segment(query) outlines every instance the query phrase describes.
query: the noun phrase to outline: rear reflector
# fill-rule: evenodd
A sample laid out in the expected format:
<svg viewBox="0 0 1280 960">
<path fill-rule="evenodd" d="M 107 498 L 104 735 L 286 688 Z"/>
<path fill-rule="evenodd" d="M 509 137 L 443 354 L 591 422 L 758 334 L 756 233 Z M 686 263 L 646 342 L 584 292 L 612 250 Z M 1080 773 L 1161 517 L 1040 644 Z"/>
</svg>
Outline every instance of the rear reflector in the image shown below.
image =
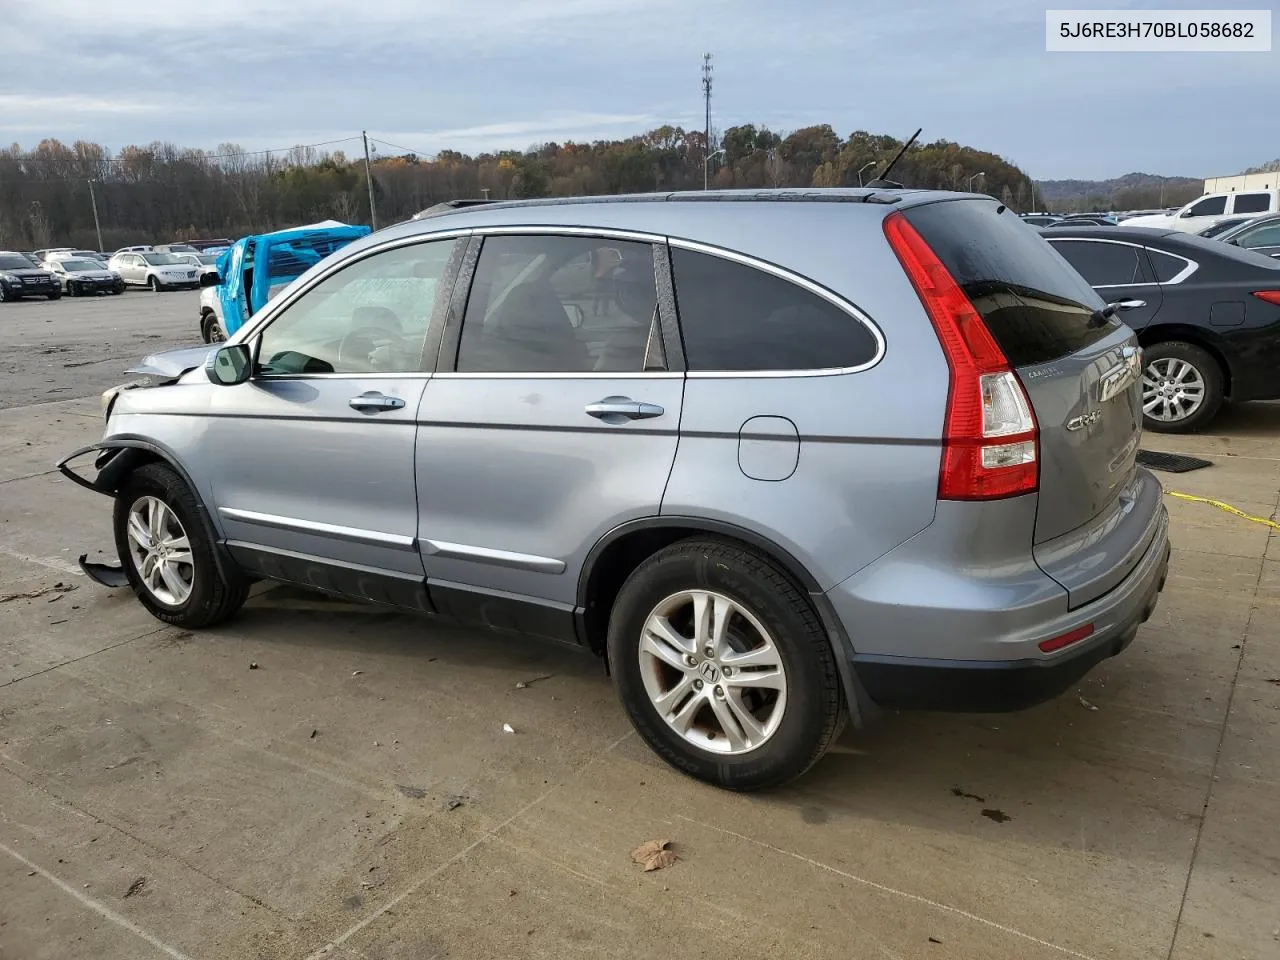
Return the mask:
<svg viewBox="0 0 1280 960">
<path fill-rule="evenodd" d="M 1055 651 L 1074 643 L 1078 642 L 1092 635 L 1094 631 L 1094 625 L 1090 623 L 1060 636 L 1042 641 L 1038 645 L 1040 650 L 1047 653 Z"/>
<path fill-rule="evenodd" d="M 902 213 L 896 212 L 884 219 L 884 233 L 917 293 L 933 325 L 948 364 L 950 375 L 938 496 L 945 500 L 987 500 L 1026 494 L 1038 490 L 1038 426 L 1023 387 L 976 309 L 940 260 Z"/>
<path fill-rule="evenodd" d="M 1253 295 L 1265 301 L 1276 305 L 1280 305 L 1280 290 L 1269 290 L 1267 291 L 1255 291 Z"/>
</svg>

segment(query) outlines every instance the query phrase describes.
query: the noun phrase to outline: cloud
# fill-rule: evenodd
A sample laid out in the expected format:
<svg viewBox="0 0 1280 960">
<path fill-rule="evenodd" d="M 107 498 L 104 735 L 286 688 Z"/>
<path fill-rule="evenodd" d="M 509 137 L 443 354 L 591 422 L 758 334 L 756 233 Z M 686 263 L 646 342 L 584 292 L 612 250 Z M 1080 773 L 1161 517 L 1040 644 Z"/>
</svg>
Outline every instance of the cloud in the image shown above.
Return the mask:
<svg viewBox="0 0 1280 960">
<path fill-rule="evenodd" d="M 1046 54 L 1043 10 L 1020 0 L 988 0 L 979 7 L 946 0 L 894 0 L 870 16 L 852 12 L 850 0 L 811 0 L 800 8 L 783 0 L 423 0 L 224 0 L 197 8 L 167 0 L 96 0 L 94 17 L 83 16 L 83 0 L 7 4 L 0 51 L 0 139 L 75 135 L 118 147 L 160 139 L 205 148 L 230 140 L 257 149 L 349 137 L 365 129 L 382 140 L 432 150 L 449 146 L 469 152 L 629 135 L 666 122 L 701 128 L 700 55 L 715 51 L 713 122 L 718 129 L 747 121 L 783 130 L 826 121 L 843 135 L 857 128 L 903 136 L 923 125 L 923 140 L 950 139 L 1003 154 L 1041 177 L 1114 175 L 1136 169 L 1167 173 L 1223 173 L 1266 160 L 1277 152 L 1268 125 L 1239 119 L 1270 116 L 1272 92 L 1280 86 L 1280 59 L 1272 55 Z M 1109 0 L 1112 6 L 1138 6 L 1137 0 Z"/>
</svg>

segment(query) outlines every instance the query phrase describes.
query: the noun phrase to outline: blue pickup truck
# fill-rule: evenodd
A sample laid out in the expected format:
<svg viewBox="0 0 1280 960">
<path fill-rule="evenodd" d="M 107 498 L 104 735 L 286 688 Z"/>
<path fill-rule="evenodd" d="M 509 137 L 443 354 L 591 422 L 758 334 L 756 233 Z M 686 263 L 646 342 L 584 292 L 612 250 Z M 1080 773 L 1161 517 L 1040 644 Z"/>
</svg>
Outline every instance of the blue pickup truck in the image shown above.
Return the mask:
<svg viewBox="0 0 1280 960">
<path fill-rule="evenodd" d="M 224 341 L 254 313 L 309 268 L 345 245 L 372 232 L 369 226 L 355 226 L 327 221 L 316 224 L 245 237 L 237 241 L 219 256 L 216 264 L 217 274 L 201 277 L 200 320 L 201 336 L 206 343 Z"/>
</svg>

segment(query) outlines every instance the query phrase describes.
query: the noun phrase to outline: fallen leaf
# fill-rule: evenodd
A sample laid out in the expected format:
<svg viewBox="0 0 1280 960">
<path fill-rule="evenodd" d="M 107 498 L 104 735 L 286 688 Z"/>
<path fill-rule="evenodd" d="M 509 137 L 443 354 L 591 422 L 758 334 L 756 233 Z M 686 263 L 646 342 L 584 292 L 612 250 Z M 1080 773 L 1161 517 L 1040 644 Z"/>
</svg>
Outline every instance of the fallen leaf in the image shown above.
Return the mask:
<svg viewBox="0 0 1280 960">
<path fill-rule="evenodd" d="M 928 936 L 928 942 L 936 944 L 941 944 L 942 942 L 941 940 L 932 936 Z"/>
<path fill-rule="evenodd" d="M 310 738 L 316 738 L 318 734 L 318 730 L 317 729 L 313 729 L 310 734 Z"/>
<path fill-rule="evenodd" d="M 634 862 L 642 865 L 644 872 L 650 872 L 670 866 L 678 860 L 678 856 L 669 848 L 671 840 L 662 839 L 648 842 L 632 851 L 631 857 Z"/>
<path fill-rule="evenodd" d="M 1082 696 L 1078 696 L 1079 703 L 1086 709 L 1092 711 L 1097 711 L 1099 708 Z"/>
<path fill-rule="evenodd" d="M 139 877 L 133 881 L 124 894 L 122 898 L 129 898 L 141 892 L 146 884 L 146 877 Z"/>
</svg>

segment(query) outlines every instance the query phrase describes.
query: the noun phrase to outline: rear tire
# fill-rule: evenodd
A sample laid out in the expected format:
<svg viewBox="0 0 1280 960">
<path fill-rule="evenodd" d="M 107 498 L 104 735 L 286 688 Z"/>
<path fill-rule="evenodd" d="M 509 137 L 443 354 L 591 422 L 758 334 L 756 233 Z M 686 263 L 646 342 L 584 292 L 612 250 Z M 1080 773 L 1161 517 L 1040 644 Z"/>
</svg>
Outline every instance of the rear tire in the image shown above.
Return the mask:
<svg viewBox="0 0 1280 960">
<path fill-rule="evenodd" d="M 607 649 L 618 693 L 635 728 L 654 751 L 674 767 L 698 779 L 735 791 L 774 788 L 802 775 L 821 758 L 836 735 L 843 712 L 841 687 L 832 648 L 818 617 L 802 591 L 767 557 L 733 543 L 708 538 L 677 542 L 644 561 L 626 581 L 611 612 Z M 698 610 L 709 610 L 704 631 L 697 628 Z M 718 633 L 725 642 L 707 647 L 705 638 Z M 717 617 L 724 626 L 713 630 Z"/>
<path fill-rule="evenodd" d="M 214 625 L 235 614 L 247 599 L 248 583 L 238 570 L 221 570 L 196 497 L 179 475 L 165 463 L 149 463 L 134 471 L 116 496 L 113 521 L 118 556 L 136 596 L 152 615 L 163 622 L 186 628 L 200 628 Z M 158 522 L 148 523 L 153 516 Z"/>
<path fill-rule="evenodd" d="M 1207 425 L 1218 413 L 1224 401 L 1224 374 L 1218 363 L 1208 352 L 1193 344 L 1179 341 L 1170 341 L 1156 344 L 1144 350 L 1143 397 L 1143 429 L 1164 433 L 1184 433 L 1196 431 Z M 1153 404 L 1149 413 L 1147 407 Z"/>
</svg>

